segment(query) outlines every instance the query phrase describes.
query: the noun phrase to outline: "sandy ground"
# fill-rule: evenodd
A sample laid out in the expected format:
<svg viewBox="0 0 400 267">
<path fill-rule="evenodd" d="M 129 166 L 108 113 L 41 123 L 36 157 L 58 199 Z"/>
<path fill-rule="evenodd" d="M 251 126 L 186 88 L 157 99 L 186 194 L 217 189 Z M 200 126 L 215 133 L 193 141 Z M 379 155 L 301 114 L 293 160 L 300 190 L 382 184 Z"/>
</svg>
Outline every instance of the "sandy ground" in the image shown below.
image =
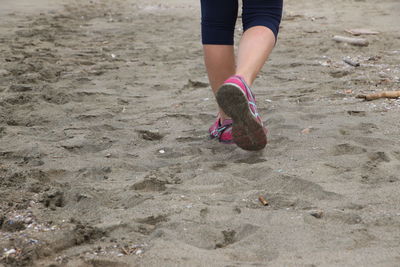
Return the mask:
<svg viewBox="0 0 400 267">
<path fill-rule="evenodd" d="M 216 106 L 209 88 L 202 61 L 199 28 L 199 1 L 174 0 L 56 1 L 1 0 L 0 17 L 0 266 L 399 266 L 400 258 L 400 174 L 400 100 L 379 100 L 368 102 L 355 98 L 358 94 L 400 89 L 400 1 L 287 0 L 278 45 L 254 86 L 260 110 L 269 129 L 269 144 L 265 151 L 251 153 L 207 139 L 207 131 L 216 116 Z M 369 47 L 358 47 L 332 41 L 334 35 L 349 35 L 344 29 L 365 28 L 380 31 L 379 35 L 362 36 L 370 41 Z M 360 67 L 352 67 L 342 61 L 346 56 L 359 63 Z M 268 206 L 261 205 L 257 199 L 262 194 L 269 202 Z"/>
</svg>

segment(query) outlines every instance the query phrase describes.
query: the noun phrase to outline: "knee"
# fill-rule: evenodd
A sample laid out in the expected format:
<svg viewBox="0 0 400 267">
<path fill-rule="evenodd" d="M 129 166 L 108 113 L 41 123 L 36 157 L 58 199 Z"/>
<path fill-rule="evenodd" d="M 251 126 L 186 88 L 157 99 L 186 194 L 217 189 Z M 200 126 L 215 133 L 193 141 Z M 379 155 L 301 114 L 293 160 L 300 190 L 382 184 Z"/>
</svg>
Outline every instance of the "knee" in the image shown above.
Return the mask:
<svg viewBox="0 0 400 267">
<path fill-rule="evenodd" d="M 234 43 L 234 32 L 235 24 L 231 25 L 224 23 L 216 21 L 204 19 L 202 21 L 202 43 L 204 44 L 227 45 L 233 45 Z"/>
<path fill-rule="evenodd" d="M 237 1 L 229 0 L 222 1 L 220 0 L 202 0 L 201 4 L 202 6 L 201 10 L 202 12 L 202 40 L 203 44 L 233 45 L 234 39 L 234 31 L 237 18 L 238 6 Z"/>
<path fill-rule="evenodd" d="M 256 0 L 251 0 L 247 1 L 244 1 L 242 20 L 243 18 L 243 27 L 244 31 L 252 27 L 257 26 L 264 26 L 270 29 L 274 34 L 277 39 L 277 37 L 282 16 L 283 4 L 283 0 L 262 0 L 264 1 Z"/>
</svg>

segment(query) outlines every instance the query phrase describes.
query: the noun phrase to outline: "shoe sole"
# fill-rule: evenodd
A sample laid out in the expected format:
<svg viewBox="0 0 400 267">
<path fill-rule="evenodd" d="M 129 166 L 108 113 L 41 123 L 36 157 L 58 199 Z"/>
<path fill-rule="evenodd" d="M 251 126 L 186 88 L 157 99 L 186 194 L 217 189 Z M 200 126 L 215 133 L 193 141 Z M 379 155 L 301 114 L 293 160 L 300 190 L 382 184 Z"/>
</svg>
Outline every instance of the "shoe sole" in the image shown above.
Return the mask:
<svg viewBox="0 0 400 267">
<path fill-rule="evenodd" d="M 225 113 L 227 115 L 233 119 L 232 131 L 233 139 L 236 145 L 245 150 L 256 151 L 265 148 L 267 142 L 267 138 L 262 125 L 255 119 L 250 110 L 247 98 L 242 91 L 241 88 L 234 84 L 223 84 L 216 93 L 216 99 L 219 106 Z"/>
</svg>

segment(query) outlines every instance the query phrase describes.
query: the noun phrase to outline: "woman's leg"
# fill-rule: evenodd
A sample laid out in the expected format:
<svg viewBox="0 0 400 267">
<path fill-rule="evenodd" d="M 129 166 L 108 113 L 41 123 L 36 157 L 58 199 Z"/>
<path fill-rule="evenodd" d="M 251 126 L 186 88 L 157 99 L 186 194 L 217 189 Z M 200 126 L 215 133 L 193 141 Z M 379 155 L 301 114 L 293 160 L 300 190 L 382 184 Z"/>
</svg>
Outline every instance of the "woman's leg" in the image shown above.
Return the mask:
<svg viewBox="0 0 400 267">
<path fill-rule="evenodd" d="M 265 63 L 273 48 L 275 43 L 275 37 L 273 33 L 270 29 L 263 26 L 255 26 L 245 31 L 241 40 L 238 51 L 237 62 L 236 75 L 242 76 L 249 86 L 251 86 L 259 72 Z"/>
<path fill-rule="evenodd" d="M 233 42 L 234 44 L 234 32 L 238 11 L 238 0 L 201 0 L 202 22 L 202 38 L 204 54 L 204 59 L 211 87 L 214 93 L 216 92 L 226 79 L 235 74 L 235 60 Z M 220 112 L 221 120 L 227 119 L 228 118 L 221 110 Z"/>
<path fill-rule="evenodd" d="M 229 45 L 203 45 L 204 55 L 204 59 L 211 87 L 214 93 L 215 94 L 219 88 L 223 83 L 226 79 L 235 74 L 235 65 L 234 50 L 233 46 Z M 222 121 L 230 118 L 221 110 L 219 111 L 221 120 Z"/>
<path fill-rule="evenodd" d="M 257 75 L 265 63 L 275 44 L 277 35 L 279 30 L 279 26 L 282 14 L 283 0 L 243 0 L 243 15 L 242 13 L 244 33 L 240 42 L 238 53 L 237 62 L 236 74 L 242 76 L 249 85 L 253 83 Z"/>
<path fill-rule="evenodd" d="M 233 46 L 229 45 L 203 45 L 204 55 L 204 59 L 209 79 L 213 92 L 216 93 L 217 89 L 221 86 L 226 79 L 235 74 L 235 63 L 234 50 Z"/>
</svg>

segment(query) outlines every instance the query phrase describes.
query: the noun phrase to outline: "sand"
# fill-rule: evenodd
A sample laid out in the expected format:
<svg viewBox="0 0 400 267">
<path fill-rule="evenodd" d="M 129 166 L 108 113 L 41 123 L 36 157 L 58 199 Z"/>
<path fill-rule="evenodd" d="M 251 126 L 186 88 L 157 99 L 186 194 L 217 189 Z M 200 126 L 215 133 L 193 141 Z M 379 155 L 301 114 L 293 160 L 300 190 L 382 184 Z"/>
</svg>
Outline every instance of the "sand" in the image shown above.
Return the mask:
<svg viewBox="0 0 400 267">
<path fill-rule="evenodd" d="M 398 266 L 400 261 L 400 179 L 400 100 L 381 99 L 369 102 L 355 98 L 358 94 L 400 89 L 400 4 L 397 0 L 329 1 L 287 0 L 278 44 L 254 86 L 260 112 L 269 128 L 269 143 L 265 151 L 248 152 L 207 139 L 207 131 L 216 116 L 216 105 L 209 87 L 202 60 L 199 26 L 199 2 L 186 0 L 41 1 L 5 0 L 0 12 L 0 266 Z M 350 36 L 345 30 L 361 28 L 378 31 L 378 35 L 357 36 L 369 40 L 369 47 L 359 47 L 332 41 L 334 35 Z M 354 67 L 342 62 L 346 57 L 361 65 Z M 257 199 L 262 195 L 270 203 L 264 207 Z"/>
</svg>

